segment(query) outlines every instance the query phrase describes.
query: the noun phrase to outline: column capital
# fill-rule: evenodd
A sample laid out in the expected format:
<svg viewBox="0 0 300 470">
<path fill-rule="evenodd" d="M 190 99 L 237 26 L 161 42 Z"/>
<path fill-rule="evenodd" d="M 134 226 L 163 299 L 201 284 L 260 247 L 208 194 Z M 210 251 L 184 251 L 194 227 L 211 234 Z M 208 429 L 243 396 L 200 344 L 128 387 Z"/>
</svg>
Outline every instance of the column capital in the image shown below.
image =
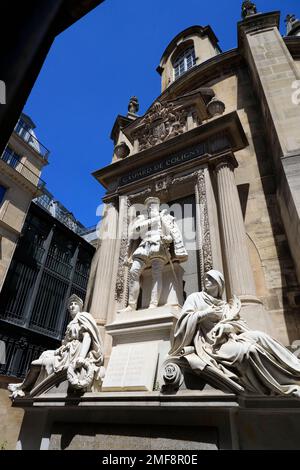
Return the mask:
<svg viewBox="0 0 300 470">
<path fill-rule="evenodd" d="M 238 163 L 233 153 L 231 152 L 227 152 L 222 154 L 212 157 L 209 162 L 209 166 L 216 172 L 222 167 L 227 167 L 234 171 L 234 169 L 238 167 Z"/>
</svg>

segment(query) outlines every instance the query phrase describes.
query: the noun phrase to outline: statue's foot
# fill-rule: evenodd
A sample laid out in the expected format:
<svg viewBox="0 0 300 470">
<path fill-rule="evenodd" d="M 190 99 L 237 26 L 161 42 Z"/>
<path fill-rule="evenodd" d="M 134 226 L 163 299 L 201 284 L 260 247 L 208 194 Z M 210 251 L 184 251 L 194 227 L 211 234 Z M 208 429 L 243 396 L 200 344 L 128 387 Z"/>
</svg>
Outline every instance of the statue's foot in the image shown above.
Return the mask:
<svg viewBox="0 0 300 470">
<path fill-rule="evenodd" d="M 8 387 L 7 387 L 10 392 L 14 392 L 22 388 L 23 383 L 11 383 L 13 384 L 8 384 Z"/>
<path fill-rule="evenodd" d="M 25 392 L 22 390 L 16 389 L 18 390 L 16 390 L 13 392 L 12 393 L 10 396 L 11 399 L 14 399 L 20 397 L 25 397 Z"/>
<path fill-rule="evenodd" d="M 149 307 L 149 309 L 155 309 L 159 306 L 155 304 L 154 304 L 150 304 Z"/>
<path fill-rule="evenodd" d="M 127 307 L 119 311 L 121 313 L 136 311 L 136 306 L 132 305 L 128 305 Z"/>
</svg>

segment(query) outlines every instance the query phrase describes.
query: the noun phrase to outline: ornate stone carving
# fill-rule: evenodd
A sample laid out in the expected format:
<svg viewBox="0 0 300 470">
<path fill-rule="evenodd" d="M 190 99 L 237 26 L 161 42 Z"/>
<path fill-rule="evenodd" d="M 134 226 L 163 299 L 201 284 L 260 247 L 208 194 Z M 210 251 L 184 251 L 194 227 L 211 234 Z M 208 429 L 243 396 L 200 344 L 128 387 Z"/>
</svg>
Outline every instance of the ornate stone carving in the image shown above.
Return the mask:
<svg viewBox="0 0 300 470">
<path fill-rule="evenodd" d="M 184 132 L 186 124 L 187 115 L 187 111 L 183 109 L 176 109 L 174 103 L 170 102 L 164 102 L 156 101 L 145 116 L 142 121 L 140 126 L 132 136 L 139 141 L 139 150 L 141 151 L 154 146 L 163 142 Z"/>
<path fill-rule="evenodd" d="M 244 18 L 244 19 L 257 13 L 257 9 L 255 4 L 253 2 L 249 1 L 244 1 L 242 5 L 242 18 Z"/>
<path fill-rule="evenodd" d="M 198 174 L 198 171 L 190 173 L 189 174 L 178 177 L 172 178 L 170 184 L 173 185 L 181 184 L 189 182 L 196 179 Z"/>
<path fill-rule="evenodd" d="M 204 281 L 204 290 L 189 296 L 184 305 L 171 339 L 172 347 L 164 364 L 171 364 L 176 363 L 183 371 L 188 367 L 188 372 L 202 378 L 208 383 L 219 388 L 240 394 L 271 395 L 295 397 L 300 398 L 300 360 L 281 344 L 265 333 L 251 330 L 246 323 L 240 318 L 241 302 L 235 295 L 230 302 L 222 300 L 225 284 L 223 275 L 219 271 L 211 270 L 206 275 Z M 165 383 L 175 380 L 179 374 L 176 368 L 171 368 L 167 375 L 164 370 Z"/>
<path fill-rule="evenodd" d="M 170 361 L 166 361 L 163 366 L 163 372 L 162 374 L 165 385 L 163 388 L 164 393 L 165 392 L 172 391 L 176 391 L 179 389 L 183 382 L 183 374 L 180 367 L 176 362 L 172 362 L 172 358 Z"/>
<path fill-rule="evenodd" d="M 118 265 L 117 278 L 115 290 L 115 298 L 119 304 L 123 306 L 127 305 L 128 301 L 128 291 L 127 287 L 128 281 L 128 269 L 124 263 L 127 255 L 128 247 L 128 237 L 129 215 L 129 208 L 131 204 L 130 198 L 127 196 L 127 204 L 126 209 L 123 216 L 121 241 L 119 259 Z"/>
<path fill-rule="evenodd" d="M 136 115 L 139 110 L 139 105 L 138 98 L 136 96 L 132 96 L 134 97 L 131 97 L 128 105 L 128 114 L 131 115 Z"/>
<path fill-rule="evenodd" d="M 220 100 L 215 97 L 207 104 L 207 110 L 210 116 L 210 117 L 214 117 L 223 115 L 225 111 L 225 104 Z"/>
<path fill-rule="evenodd" d="M 127 258 L 124 263 L 124 265 L 130 266 L 129 283 L 129 298 L 127 310 L 136 310 L 140 287 L 140 278 L 145 268 L 150 267 L 152 271 L 153 284 L 151 293 L 150 308 L 156 308 L 159 304 L 162 291 L 162 273 L 164 265 L 170 263 L 173 267 L 173 261 L 182 262 L 186 260 L 188 255 L 184 246 L 181 234 L 176 224 L 174 219 L 166 210 L 160 211 L 160 201 L 158 198 L 150 197 L 144 203 L 147 213 L 139 214 L 134 221 L 130 230 Z M 173 255 L 169 249 L 171 244 L 173 244 Z M 174 269 L 174 282 L 176 283 L 176 275 Z"/>
<path fill-rule="evenodd" d="M 295 14 L 289 15 L 291 14 L 288 14 L 285 20 L 286 26 L 286 34 L 288 35 L 292 35 L 300 30 L 300 22 L 298 18 L 296 18 Z"/>
<path fill-rule="evenodd" d="M 60 347 L 56 350 L 45 351 L 38 359 L 32 362 L 30 369 L 22 383 L 18 384 L 9 384 L 8 388 L 12 393 L 11 398 L 22 397 L 27 394 L 32 395 L 45 391 L 51 386 L 56 385 L 67 379 L 71 389 L 83 391 L 92 390 L 99 390 L 104 376 L 103 359 L 103 351 L 102 342 L 97 325 L 92 315 L 86 312 L 82 312 L 83 304 L 82 300 L 74 294 L 70 298 L 68 302 L 68 308 L 73 320 L 68 324 L 64 338 Z"/>
<path fill-rule="evenodd" d="M 213 263 L 211 241 L 210 232 L 208 211 L 207 202 L 206 187 L 205 174 L 205 170 L 201 170 L 197 172 L 197 204 L 199 204 L 199 225 L 198 229 L 199 239 L 199 245 L 198 247 L 200 259 L 200 271 L 201 279 L 203 280 L 205 272 L 206 272 L 212 269 Z"/>
<path fill-rule="evenodd" d="M 129 147 L 128 146 L 125 142 L 121 142 L 120 144 L 115 147 L 114 152 L 117 157 L 117 158 L 122 159 L 126 158 L 129 155 L 130 151 Z"/>
</svg>

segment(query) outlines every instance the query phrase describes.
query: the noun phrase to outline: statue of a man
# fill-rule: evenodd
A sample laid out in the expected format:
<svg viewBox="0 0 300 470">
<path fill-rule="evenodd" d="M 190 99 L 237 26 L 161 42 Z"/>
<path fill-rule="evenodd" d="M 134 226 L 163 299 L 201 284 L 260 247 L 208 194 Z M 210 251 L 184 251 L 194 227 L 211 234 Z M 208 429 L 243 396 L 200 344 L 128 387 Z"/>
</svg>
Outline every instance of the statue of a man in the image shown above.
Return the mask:
<svg viewBox="0 0 300 470">
<path fill-rule="evenodd" d="M 57 376 L 60 373 L 64 373 L 71 387 L 78 390 L 99 389 L 104 374 L 103 361 L 103 349 L 101 337 L 96 323 L 93 317 L 90 313 L 82 311 L 84 301 L 74 294 L 68 299 L 68 309 L 72 319 L 68 325 L 61 346 L 55 350 L 44 351 L 40 357 L 32 362 L 29 370 L 23 382 L 19 384 L 9 384 L 8 388 L 12 393 L 12 397 L 23 396 L 30 392 L 38 385 L 45 382 L 48 378 Z"/>
<path fill-rule="evenodd" d="M 128 306 L 125 311 L 136 310 L 140 289 L 140 279 L 141 275 L 146 268 L 152 268 L 152 287 L 150 304 L 149 308 L 156 308 L 159 304 L 162 291 L 162 274 L 164 266 L 169 263 L 186 261 L 188 256 L 187 252 L 184 246 L 182 236 L 175 222 L 174 217 L 168 214 L 166 210 L 160 211 L 160 200 L 155 197 L 149 197 L 144 203 L 146 210 L 146 215 L 139 215 L 132 225 L 129 236 L 128 253 L 125 262 L 130 267 L 129 288 L 129 299 Z"/>
</svg>

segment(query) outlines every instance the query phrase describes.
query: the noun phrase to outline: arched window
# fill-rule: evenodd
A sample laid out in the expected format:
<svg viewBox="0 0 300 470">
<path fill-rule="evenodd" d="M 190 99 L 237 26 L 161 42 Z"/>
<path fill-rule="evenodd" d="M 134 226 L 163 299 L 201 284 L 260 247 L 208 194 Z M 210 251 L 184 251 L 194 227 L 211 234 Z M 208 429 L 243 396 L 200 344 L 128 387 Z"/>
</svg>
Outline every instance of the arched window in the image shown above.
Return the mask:
<svg viewBox="0 0 300 470">
<path fill-rule="evenodd" d="M 176 59 L 173 64 L 174 70 L 174 81 L 178 78 L 183 74 L 189 70 L 194 66 L 196 65 L 196 60 L 194 46 L 189 46 L 191 47 L 186 48 Z"/>
</svg>

